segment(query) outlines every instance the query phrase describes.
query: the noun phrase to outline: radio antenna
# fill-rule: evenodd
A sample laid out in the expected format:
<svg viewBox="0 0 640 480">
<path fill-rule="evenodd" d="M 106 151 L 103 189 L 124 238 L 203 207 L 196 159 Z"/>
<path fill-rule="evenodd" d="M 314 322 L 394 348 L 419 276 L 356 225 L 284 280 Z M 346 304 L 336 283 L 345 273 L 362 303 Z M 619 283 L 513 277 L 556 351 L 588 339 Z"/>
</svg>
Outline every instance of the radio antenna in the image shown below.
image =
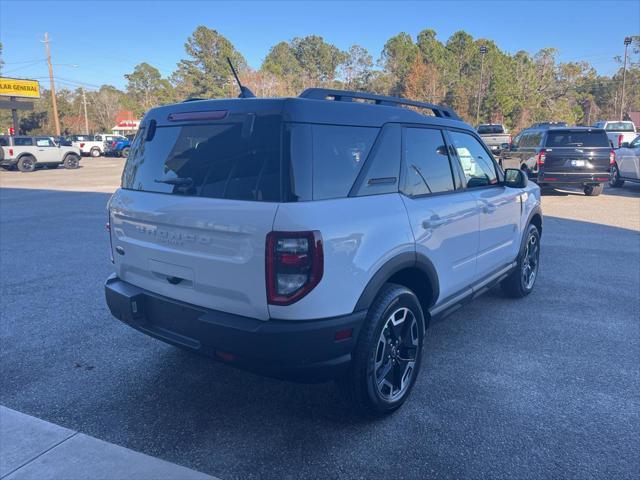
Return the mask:
<svg viewBox="0 0 640 480">
<path fill-rule="evenodd" d="M 229 57 L 226 58 L 233 74 L 238 85 L 240 89 L 240 93 L 239 98 L 252 98 L 256 96 L 250 89 L 242 85 L 240 80 L 234 67 Z"/>
</svg>

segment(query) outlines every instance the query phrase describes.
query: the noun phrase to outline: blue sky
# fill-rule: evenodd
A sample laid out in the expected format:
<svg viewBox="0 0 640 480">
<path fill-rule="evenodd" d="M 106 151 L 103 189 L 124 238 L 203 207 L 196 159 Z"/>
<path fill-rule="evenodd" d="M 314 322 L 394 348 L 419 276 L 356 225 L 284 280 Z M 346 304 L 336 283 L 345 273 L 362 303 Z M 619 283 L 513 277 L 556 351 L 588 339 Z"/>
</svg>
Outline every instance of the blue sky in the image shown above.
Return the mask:
<svg viewBox="0 0 640 480">
<path fill-rule="evenodd" d="M 640 1 L 463 1 L 405 2 L 367 1 L 341 2 L 216 2 L 167 0 L 145 1 L 58 1 L 0 0 L 0 40 L 3 44 L 4 76 L 36 78 L 48 85 L 44 49 L 41 40 L 45 31 L 49 32 L 55 72 L 62 86 L 70 87 L 75 82 L 82 82 L 90 88 L 106 83 L 122 88 L 125 84 L 124 74 L 130 72 L 136 64 L 145 61 L 155 66 L 166 76 L 173 71 L 178 60 L 185 57 L 184 42 L 200 23 L 217 30 L 228 38 L 245 57 L 251 66 L 257 68 L 271 47 L 279 41 L 317 33 L 344 50 L 354 43 L 362 45 L 377 59 L 386 40 L 399 32 L 404 31 L 414 36 L 425 27 L 435 29 L 443 42 L 454 32 L 463 28 L 475 38 L 492 38 L 502 49 L 512 53 L 522 49 L 533 52 L 545 47 L 557 47 L 562 61 L 587 60 L 602 74 L 611 74 L 618 68 L 612 57 L 623 54 L 623 36 L 640 34 Z"/>
</svg>

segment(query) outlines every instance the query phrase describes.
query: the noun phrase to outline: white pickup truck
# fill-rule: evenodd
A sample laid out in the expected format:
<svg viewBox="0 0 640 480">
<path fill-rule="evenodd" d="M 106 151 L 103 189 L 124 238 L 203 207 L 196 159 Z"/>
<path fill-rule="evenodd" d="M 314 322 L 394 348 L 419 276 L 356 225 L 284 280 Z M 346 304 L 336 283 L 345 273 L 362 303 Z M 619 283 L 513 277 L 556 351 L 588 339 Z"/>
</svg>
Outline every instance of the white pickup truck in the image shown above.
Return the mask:
<svg viewBox="0 0 640 480">
<path fill-rule="evenodd" d="M 510 144 L 512 139 L 506 128 L 501 124 L 479 124 L 476 130 L 483 141 L 489 148 L 493 154 L 499 154 L 505 144 Z"/>
<path fill-rule="evenodd" d="M 78 148 L 81 151 L 82 155 L 89 155 L 93 157 L 98 157 L 102 155 L 104 151 L 104 141 L 98 139 L 93 135 L 72 135 L 70 138 L 73 146 Z"/>
<path fill-rule="evenodd" d="M 637 132 L 635 124 L 630 121 L 598 121 L 593 126 L 597 128 L 604 128 L 613 147 L 614 148 L 620 148 L 623 143 L 630 143 L 637 137 Z"/>
</svg>

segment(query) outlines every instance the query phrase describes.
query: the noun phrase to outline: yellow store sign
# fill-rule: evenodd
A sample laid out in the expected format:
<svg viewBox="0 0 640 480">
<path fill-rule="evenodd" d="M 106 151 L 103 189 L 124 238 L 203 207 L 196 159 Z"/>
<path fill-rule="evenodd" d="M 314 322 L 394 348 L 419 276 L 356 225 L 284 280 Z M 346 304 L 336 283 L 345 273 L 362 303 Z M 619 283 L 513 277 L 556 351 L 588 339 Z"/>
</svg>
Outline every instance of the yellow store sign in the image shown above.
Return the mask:
<svg viewBox="0 0 640 480">
<path fill-rule="evenodd" d="M 8 96 L 32 98 L 40 98 L 40 91 L 39 82 L 35 80 L 17 79 L 0 77 L 0 96 Z"/>
</svg>

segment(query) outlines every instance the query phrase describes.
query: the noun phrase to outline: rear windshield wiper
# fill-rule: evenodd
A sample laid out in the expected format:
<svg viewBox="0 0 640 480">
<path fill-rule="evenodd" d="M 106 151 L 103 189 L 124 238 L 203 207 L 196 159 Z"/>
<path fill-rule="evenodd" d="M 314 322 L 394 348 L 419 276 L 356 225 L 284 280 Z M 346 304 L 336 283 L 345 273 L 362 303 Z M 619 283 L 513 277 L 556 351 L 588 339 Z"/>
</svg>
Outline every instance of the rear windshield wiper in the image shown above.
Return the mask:
<svg viewBox="0 0 640 480">
<path fill-rule="evenodd" d="M 177 178 L 155 179 L 156 184 L 157 183 L 163 183 L 171 185 L 180 186 L 191 186 L 193 183 L 193 179 L 189 177 L 184 178 L 178 177 Z"/>
</svg>

